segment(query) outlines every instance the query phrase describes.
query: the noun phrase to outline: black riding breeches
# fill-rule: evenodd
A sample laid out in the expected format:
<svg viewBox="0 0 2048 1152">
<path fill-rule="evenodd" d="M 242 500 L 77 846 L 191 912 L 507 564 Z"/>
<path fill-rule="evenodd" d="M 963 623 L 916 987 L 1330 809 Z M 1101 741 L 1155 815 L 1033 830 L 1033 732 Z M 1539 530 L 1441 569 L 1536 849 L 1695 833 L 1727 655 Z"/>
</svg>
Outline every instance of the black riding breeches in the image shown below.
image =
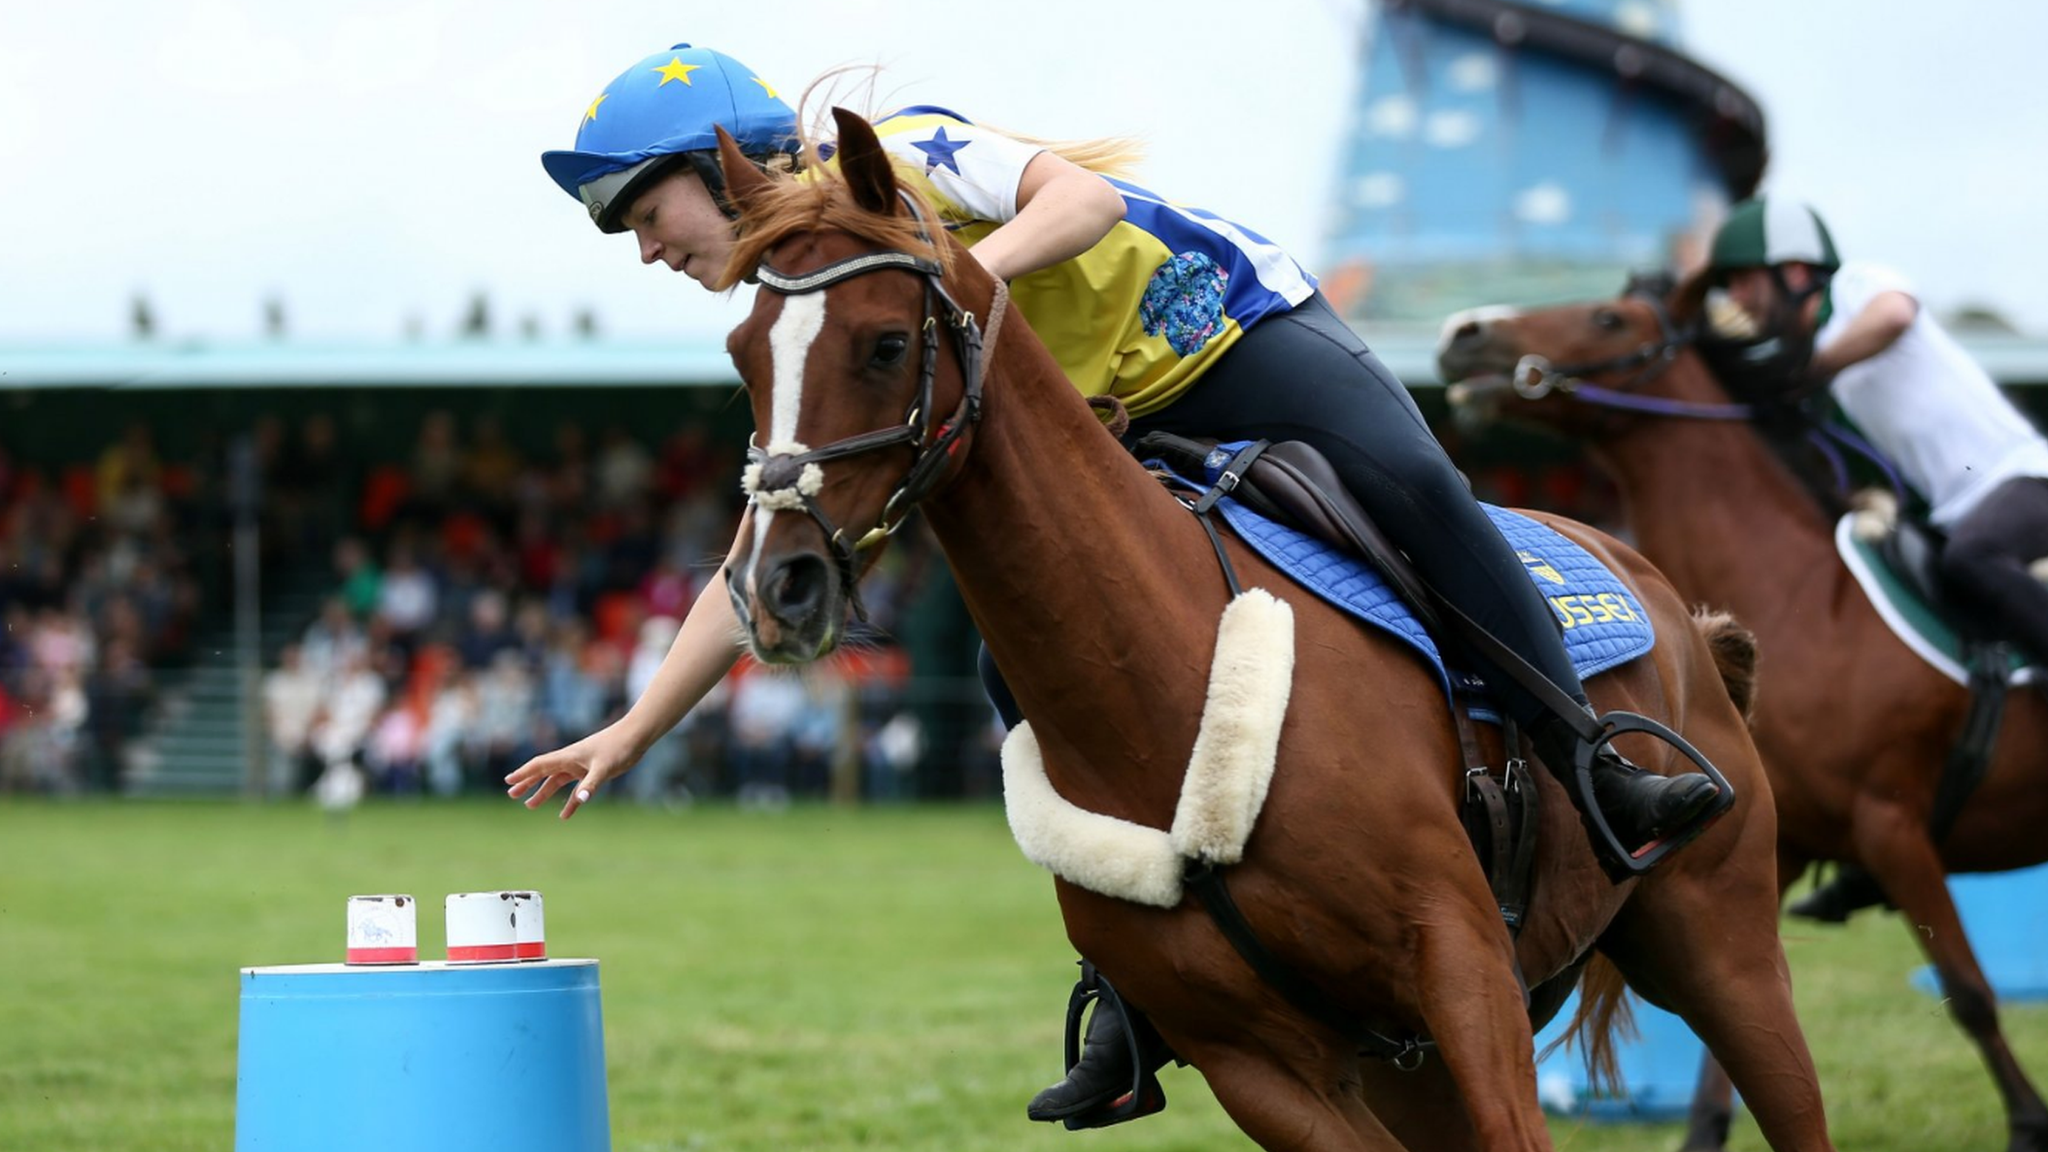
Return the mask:
<svg viewBox="0 0 2048 1152">
<path fill-rule="evenodd" d="M 2048 588 L 2028 571 L 2029 564 L 2048 556 L 2048 479 L 2018 476 L 1999 485 L 1950 530 L 1941 561 L 1943 578 L 1997 620 L 1997 624 L 2035 660 L 2048 661 Z"/>
<path fill-rule="evenodd" d="M 1326 456 L 1354 496 L 1427 581 L 1450 602 L 1519 654 L 1567 694 L 1584 701 L 1583 689 L 1563 646 L 1559 620 L 1533 584 L 1523 563 L 1477 502 L 1403 386 L 1318 294 L 1287 313 L 1267 318 L 1253 327 L 1189 389 L 1164 409 L 1133 421 L 1129 439 L 1154 431 L 1227 440 L 1302 440 Z M 1534 696 L 1448 636 L 1437 637 L 1456 662 L 1483 675 L 1515 721 L 1527 727 L 1550 713 Z"/>
</svg>

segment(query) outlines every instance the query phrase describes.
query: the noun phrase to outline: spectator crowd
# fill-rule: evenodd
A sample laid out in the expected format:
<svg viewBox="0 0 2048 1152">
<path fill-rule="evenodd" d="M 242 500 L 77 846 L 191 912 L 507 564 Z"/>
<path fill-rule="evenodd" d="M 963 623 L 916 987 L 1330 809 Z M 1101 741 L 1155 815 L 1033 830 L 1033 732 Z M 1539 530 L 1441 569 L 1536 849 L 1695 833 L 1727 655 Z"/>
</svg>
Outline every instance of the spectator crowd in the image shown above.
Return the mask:
<svg viewBox="0 0 2048 1152">
<path fill-rule="evenodd" d="M 261 688 L 265 780 L 272 795 L 300 795 L 324 778 L 383 793 L 445 796 L 486 792 L 532 754 L 574 741 L 612 721 L 644 690 L 731 538 L 741 511 L 736 453 L 693 422 L 652 440 L 625 424 L 556 420 L 519 443 L 496 415 L 425 411 L 398 445 L 348 444 L 332 415 L 260 416 L 247 425 L 265 588 L 317 589 L 277 651 L 266 652 Z M 0 792 L 114 790 L 149 766 L 151 720 L 194 658 L 199 629 L 229 618 L 234 506 L 232 455 L 217 441 L 180 461 L 162 459 L 148 423 L 121 429 L 95 458 L 59 466 L 22 464 L 0 447 Z M 918 528 L 901 533 L 862 587 L 872 626 L 842 657 L 798 673 L 741 665 L 616 788 L 647 803 L 716 795 L 767 807 L 836 789 L 884 799 L 931 791 L 919 765 L 940 757 L 959 782 L 949 795 L 994 792 L 999 733 L 970 673 L 957 666 L 938 684 L 894 640 L 909 608 L 943 567 L 934 543 Z M 1500 503 L 1605 507 L 1604 489 L 1587 489 L 1582 465 L 1525 473 L 1503 466 L 1473 477 L 1483 495 Z"/>
<path fill-rule="evenodd" d="M 207 484 L 199 470 L 161 460 L 149 428 L 138 423 L 127 428 L 94 459 L 56 468 L 23 464 L 0 443 L 0 791 L 64 792 L 113 788 L 128 768 L 157 684 L 152 670 L 188 663 L 201 601 L 198 558 L 181 543 L 205 535 Z"/>
<path fill-rule="evenodd" d="M 592 438 L 577 424 L 562 424 L 546 454 L 522 455 L 490 417 L 461 428 L 450 413 L 426 414 L 406 460 L 374 468 L 359 482 L 354 506 L 310 518 L 304 505 L 281 514 L 290 548 L 331 554 L 327 590 L 316 617 L 284 648 L 263 685 L 271 790 L 293 794 L 334 773 L 354 773 L 375 792 L 445 796 L 493 791 L 504 774 L 536 753 L 574 741 L 614 720 L 645 689 L 735 531 L 740 511 L 736 460 L 688 426 L 651 448 L 617 425 Z M 848 773 L 869 796 L 895 795 L 920 746 L 905 742 L 904 660 L 888 642 L 906 582 L 933 563 L 929 543 L 910 535 L 871 578 L 864 593 L 875 629 L 853 657 L 793 673 L 742 664 L 619 784 L 626 796 L 654 803 L 718 794 L 767 807 L 826 792 L 835 773 Z"/>
</svg>

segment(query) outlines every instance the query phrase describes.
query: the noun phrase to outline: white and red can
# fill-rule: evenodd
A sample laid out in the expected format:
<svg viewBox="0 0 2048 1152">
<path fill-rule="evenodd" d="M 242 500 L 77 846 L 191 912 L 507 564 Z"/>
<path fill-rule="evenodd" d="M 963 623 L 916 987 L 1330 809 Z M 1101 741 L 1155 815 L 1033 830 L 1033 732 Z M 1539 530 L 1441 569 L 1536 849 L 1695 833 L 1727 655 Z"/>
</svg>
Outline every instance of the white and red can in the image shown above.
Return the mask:
<svg viewBox="0 0 2048 1152">
<path fill-rule="evenodd" d="M 409 894 L 353 895 L 347 901 L 347 928 L 345 962 L 350 965 L 417 964 L 417 942 L 416 903 Z"/>
<path fill-rule="evenodd" d="M 515 961 L 518 957 L 515 893 L 507 891 L 449 894 L 445 901 L 447 958 L 449 963 L 482 963 Z"/>
<path fill-rule="evenodd" d="M 511 893 L 515 919 L 515 956 L 521 960 L 543 960 L 547 958 L 542 895 L 536 891 L 515 891 Z"/>
</svg>

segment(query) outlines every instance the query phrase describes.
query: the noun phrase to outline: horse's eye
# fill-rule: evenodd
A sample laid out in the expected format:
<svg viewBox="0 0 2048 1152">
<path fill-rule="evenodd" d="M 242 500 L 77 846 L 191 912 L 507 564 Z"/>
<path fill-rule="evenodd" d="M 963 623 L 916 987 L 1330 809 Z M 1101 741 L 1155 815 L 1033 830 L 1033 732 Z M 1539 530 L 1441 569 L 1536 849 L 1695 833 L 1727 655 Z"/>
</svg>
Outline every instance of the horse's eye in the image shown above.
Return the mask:
<svg viewBox="0 0 2048 1152">
<path fill-rule="evenodd" d="M 1593 313 L 1593 322 L 1600 328 L 1606 331 L 1619 331 L 1625 326 L 1625 322 L 1621 315 L 1613 310 L 1603 308 Z"/>
<path fill-rule="evenodd" d="M 891 333 L 880 336 L 871 355 L 870 366 L 880 368 L 893 367 L 903 362 L 908 349 L 908 337 L 901 333 Z"/>
</svg>

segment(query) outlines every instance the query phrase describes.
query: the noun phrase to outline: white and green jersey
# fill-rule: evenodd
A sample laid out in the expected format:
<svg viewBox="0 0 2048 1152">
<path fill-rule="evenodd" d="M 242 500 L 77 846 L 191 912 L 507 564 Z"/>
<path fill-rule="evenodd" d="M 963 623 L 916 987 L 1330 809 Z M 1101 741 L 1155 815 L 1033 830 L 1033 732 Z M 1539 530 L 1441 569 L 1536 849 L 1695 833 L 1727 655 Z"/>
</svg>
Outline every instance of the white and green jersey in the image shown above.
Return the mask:
<svg viewBox="0 0 2048 1152">
<path fill-rule="evenodd" d="M 1945 528 L 1958 522 L 1998 485 L 2016 476 L 2048 476 L 2048 443 L 1989 376 L 1921 306 L 1907 330 L 1885 351 L 1841 370 L 1831 385 L 1832 396 L 1849 418 L 1929 504 L 1931 521 Z M 1889 290 L 1911 295 L 1911 285 L 1894 270 L 1869 262 L 1850 261 L 1835 274 L 1830 285 L 1831 314 L 1817 335 L 1817 347 L 1825 350 L 1878 295 Z"/>
</svg>

